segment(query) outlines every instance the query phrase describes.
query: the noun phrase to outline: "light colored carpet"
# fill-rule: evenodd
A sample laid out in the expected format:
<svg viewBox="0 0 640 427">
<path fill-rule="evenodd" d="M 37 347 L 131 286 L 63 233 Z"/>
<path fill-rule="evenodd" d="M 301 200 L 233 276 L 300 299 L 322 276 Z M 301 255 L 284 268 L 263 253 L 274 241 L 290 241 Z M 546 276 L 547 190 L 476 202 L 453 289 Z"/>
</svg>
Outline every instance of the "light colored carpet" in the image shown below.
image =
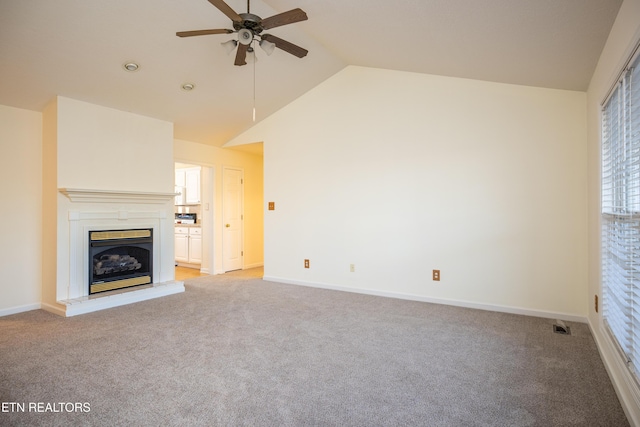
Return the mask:
<svg viewBox="0 0 640 427">
<path fill-rule="evenodd" d="M 259 278 L 261 270 L 256 270 L 190 279 L 185 293 L 66 319 L 39 310 L 0 318 L 0 402 L 88 402 L 91 412 L 18 412 L 0 413 L 0 425 L 52 425 L 157 426 L 161 425 L 260 426 L 628 426 L 587 325 L 571 323 L 572 336 L 553 334 L 551 320 L 265 282 Z"/>
</svg>

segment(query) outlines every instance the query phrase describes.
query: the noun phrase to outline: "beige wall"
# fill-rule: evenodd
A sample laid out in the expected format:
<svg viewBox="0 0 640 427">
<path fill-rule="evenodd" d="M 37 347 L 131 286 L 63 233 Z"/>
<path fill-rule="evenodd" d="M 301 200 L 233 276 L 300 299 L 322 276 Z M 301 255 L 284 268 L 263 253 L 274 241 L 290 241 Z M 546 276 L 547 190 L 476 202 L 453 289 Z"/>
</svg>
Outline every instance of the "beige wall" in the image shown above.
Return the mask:
<svg viewBox="0 0 640 427">
<path fill-rule="evenodd" d="M 173 192 L 173 127 L 172 123 L 58 96 L 57 100 L 58 118 L 57 128 L 58 138 L 58 188 L 70 188 L 158 192 Z"/>
<path fill-rule="evenodd" d="M 42 113 L 30 111 L 0 105 L 0 175 L 3 186 L 2 208 L 0 212 L 0 234 L 2 241 L 0 248 L 0 270 L 3 276 L 0 282 L 0 316 L 40 307 L 42 274 L 40 267 L 42 260 L 41 244 L 42 240 L 41 202 L 42 190 Z"/>
<path fill-rule="evenodd" d="M 42 270 L 42 301 L 56 301 L 56 295 L 58 268 L 58 244 L 57 240 L 58 234 L 57 224 L 58 188 L 57 183 L 58 165 L 57 142 L 58 108 L 57 98 L 48 103 L 43 112 L 43 125 L 42 146 L 43 152 L 42 173 L 43 177 L 42 184 L 43 191 L 42 198 L 42 218 L 43 230 L 42 251 L 43 255 Z"/>
<path fill-rule="evenodd" d="M 231 142 L 231 144 L 264 141 L 265 201 L 274 201 L 277 209 L 265 212 L 265 276 L 274 280 L 549 316 L 584 320 L 587 313 L 586 164 L 586 94 L 358 67 L 348 67 Z M 431 281 L 431 269 L 441 269 L 442 281 Z M 303 259 L 310 259 L 311 269 L 303 268 Z"/>
<path fill-rule="evenodd" d="M 228 167 L 242 169 L 244 173 L 244 255 L 243 264 L 245 268 L 263 266 L 263 160 L 261 156 L 231 149 L 227 149 L 181 140 L 175 140 L 174 145 L 175 161 L 180 162 L 200 165 L 210 168 L 212 176 L 207 175 L 209 171 L 203 171 L 203 181 L 210 183 L 202 186 L 203 196 L 203 203 L 210 202 L 210 212 L 203 211 L 205 222 L 209 214 L 212 221 L 212 230 L 208 238 L 212 245 L 207 245 L 203 250 L 203 269 L 210 273 L 218 274 L 223 272 L 222 255 L 222 184 L 223 168 Z"/>
<path fill-rule="evenodd" d="M 603 51 L 588 90 L 588 159 L 589 181 L 589 221 L 588 225 L 589 241 L 589 285 L 586 297 L 587 301 L 589 321 L 592 331 L 597 342 L 606 365 L 613 380 L 628 417 L 633 425 L 640 425 L 640 391 L 631 377 L 609 335 L 605 330 L 602 323 L 602 306 L 596 314 L 593 296 L 598 295 L 602 300 L 600 248 L 601 244 L 600 211 L 601 121 L 601 105 L 629 57 L 633 48 L 640 40 L 640 0 L 625 0 Z"/>
</svg>

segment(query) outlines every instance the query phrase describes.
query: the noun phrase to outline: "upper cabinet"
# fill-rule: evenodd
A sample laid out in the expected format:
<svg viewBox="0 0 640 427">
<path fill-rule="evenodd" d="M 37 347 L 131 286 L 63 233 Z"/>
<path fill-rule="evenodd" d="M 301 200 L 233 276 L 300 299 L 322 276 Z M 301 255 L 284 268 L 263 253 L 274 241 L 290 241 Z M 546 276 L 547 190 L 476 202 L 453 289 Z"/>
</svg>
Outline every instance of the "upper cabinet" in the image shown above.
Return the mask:
<svg viewBox="0 0 640 427">
<path fill-rule="evenodd" d="M 185 169 L 186 202 L 186 204 L 200 204 L 201 199 L 200 194 L 200 179 L 201 167 Z"/>
<path fill-rule="evenodd" d="M 189 168 L 180 168 L 175 170 L 175 181 L 176 191 L 184 194 L 176 197 L 176 205 L 192 205 L 201 203 L 200 186 L 201 167 L 191 167 Z"/>
</svg>

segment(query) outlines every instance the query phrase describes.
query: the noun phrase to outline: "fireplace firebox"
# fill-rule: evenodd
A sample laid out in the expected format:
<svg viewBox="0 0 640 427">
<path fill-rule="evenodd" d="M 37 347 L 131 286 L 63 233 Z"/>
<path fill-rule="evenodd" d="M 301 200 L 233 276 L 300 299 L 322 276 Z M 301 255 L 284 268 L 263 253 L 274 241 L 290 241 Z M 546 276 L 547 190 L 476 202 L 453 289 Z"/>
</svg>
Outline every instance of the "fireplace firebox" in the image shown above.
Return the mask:
<svg viewBox="0 0 640 427">
<path fill-rule="evenodd" d="M 131 229 L 127 230 L 111 230 L 89 231 L 89 293 L 90 294 L 143 285 L 152 283 L 153 237 L 153 229 Z"/>
</svg>

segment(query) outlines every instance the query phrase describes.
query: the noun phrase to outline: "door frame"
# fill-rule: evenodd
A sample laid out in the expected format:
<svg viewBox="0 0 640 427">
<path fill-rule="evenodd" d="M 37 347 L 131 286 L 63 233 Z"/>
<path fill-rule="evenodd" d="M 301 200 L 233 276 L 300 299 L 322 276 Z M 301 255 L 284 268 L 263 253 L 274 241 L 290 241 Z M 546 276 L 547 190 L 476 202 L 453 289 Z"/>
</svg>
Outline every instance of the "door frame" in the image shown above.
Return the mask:
<svg viewBox="0 0 640 427">
<path fill-rule="evenodd" d="M 215 194 L 216 190 L 215 183 L 215 166 L 211 164 L 186 159 L 174 158 L 173 161 L 175 170 L 176 163 L 183 164 L 187 164 L 201 167 L 201 180 L 200 184 L 201 202 L 201 215 L 202 241 L 202 260 L 200 273 L 212 275 L 217 274 L 215 266 L 215 255 L 216 251 L 215 238 L 215 219 L 216 199 Z"/>
</svg>

